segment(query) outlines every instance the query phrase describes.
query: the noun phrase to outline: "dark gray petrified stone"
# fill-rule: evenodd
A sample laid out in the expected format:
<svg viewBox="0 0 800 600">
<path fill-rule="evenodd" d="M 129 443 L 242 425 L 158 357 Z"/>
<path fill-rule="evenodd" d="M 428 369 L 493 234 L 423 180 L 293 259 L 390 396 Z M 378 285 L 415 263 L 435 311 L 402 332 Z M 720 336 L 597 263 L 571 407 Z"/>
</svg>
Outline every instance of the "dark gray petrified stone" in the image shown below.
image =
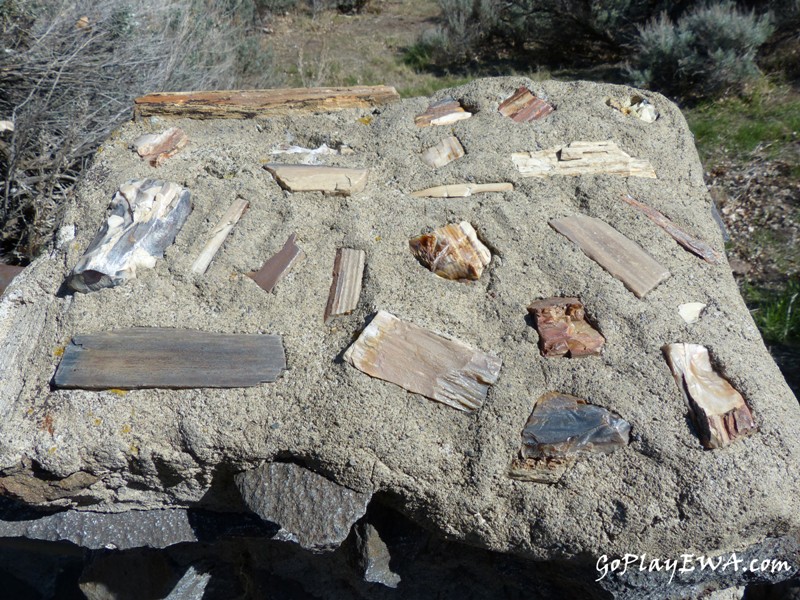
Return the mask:
<svg viewBox="0 0 800 600">
<path fill-rule="evenodd" d="M 336 549 L 347 537 L 352 526 L 365 512 L 372 494 L 360 493 L 335 483 L 309 470 L 294 464 L 284 463 L 269 463 L 249 471 L 241 473 L 234 478 L 245 504 L 263 519 L 277 524 L 282 528 L 275 537 L 294 542 L 307 549 L 315 551 L 326 551 Z"/>
<path fill-rule="evenodd" d="M 390 588 L 397 588 L 401 580 L 400 576 L 390 568 L 390 552 L 388 547 L 381 537 L 377 529 L 370 523 L 365 523 L 357 528 L 356 544 L 359 551 L 359 565 L 363 572 L 364 580 L 371 583 L 378 583 Z"/>
</svg>

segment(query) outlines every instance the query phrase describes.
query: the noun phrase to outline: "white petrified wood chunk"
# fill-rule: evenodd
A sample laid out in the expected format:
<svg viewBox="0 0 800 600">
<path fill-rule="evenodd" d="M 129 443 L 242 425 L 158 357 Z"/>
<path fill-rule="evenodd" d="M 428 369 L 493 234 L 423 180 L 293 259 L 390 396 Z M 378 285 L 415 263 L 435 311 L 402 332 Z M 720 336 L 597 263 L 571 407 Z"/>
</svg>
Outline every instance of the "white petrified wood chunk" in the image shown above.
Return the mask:
<svg viewBox="0 0 800 600">
<path fill-rule="evenodd" d="M 422 160 L 428 165 L 434 168 L 438 168 L 446 165 L 465 155 L 465 150 L 456 136 L 450 136 L 443 139 L 435 145 L 425 150 L 422 154 Z"/>
<path fill-rule="evenodd" d="M 401 320 L 386 311 L 379 311 L 355 342 L 344 354 L 344 359 L 368 375 L 394 383 L 409 391 L 417 393 L 460 410 L 470 412 L 479 409 L 485 400 L 490 385 L 496 382 L 502 363 L 498 357 L 475 349 L 460 341 L 446 338 L 429 330 Z"/>
<path fill-rule="evenodd" d="M 238 198 L 229 208 L 211 232 L 209 239 L 198 257 L 195 261 L 192 267 L 193 272 L 199 274 L 205 273 L 213 258 L 221 246 L 248 206 L 248 202 Z"/>
<path fill-rule="evenodd" d="M 295 165 L 271 163 L 264 166 L 273 175 L 280 186 L 290 192 L 319 191 L 329 194 L 346 196 L 363 191 L 366 185 L 368 173 L 368 169 L 363 169 L 310 165 Z"/>
<path fill-rule="evenodd" d="M 663 349 L 676 381 L 690 410 L 690 414 L 698 431 L 701 443 L 706 447 L 711 449 L 725 447 L 734 440 L 755 431 L 756 427 L 753 416 L 741 394 L 732 387 L 730 383 L 713 370 L 707 348 L 701 345 L 685 343 L 667 344 Z"/>
<path fill-rule="evenodd" d="M 333 270 L 333 278 L 324 315 L 324 321 L 328 322 L 331 317 L 348 314 L 356 308 L 361 294 L 363 272 L 365 265 L 366 253 L 362 250 L 347 248 L 338 248 L 336 255 Z"/>
<path fill-rule="evenodd" d="M 191 211 L 190 192 L 176 183 L 147 179 L 129 181 L 121 186 L 112 199 L 111 213 L 66 281 L 73 290 L 87 292 L 118 285 L 135 277 L 138 268 L 154 268 L 157 258 L 162 258 L 165 249 L 172 244 Z"/>
<path fill-rule="evenodd" d="M 698 321 L 702 312 L 706 307 L 706 303 L 694 302 L 679 304 L 678 310 L 680 317 L 688 324 L 692 324 Z"/>
<path fill-rule="evenodd" d="M 655 172 L 649 161 L 632 157 L 623 151 L 612 141 L 586 142 L 576 141 L 567 145 L 536 152 L 512 153 L 512 160 L 523 177 L 543 177 L 557 175 L 605 174 L 656 178 Z"/>
<path fill-rule="evenodd" d="M 500 182 L 498 183 L 474 184 L 470 183 L 462 184 L 454 184 L 437 186 L 416 191 L 410 194 L 415 197 L 438 197 L 443 198 L 464 197 L 468 197 L 474 194 L 513 191 L 514 187 L 512 183 Z"/>
</svg>

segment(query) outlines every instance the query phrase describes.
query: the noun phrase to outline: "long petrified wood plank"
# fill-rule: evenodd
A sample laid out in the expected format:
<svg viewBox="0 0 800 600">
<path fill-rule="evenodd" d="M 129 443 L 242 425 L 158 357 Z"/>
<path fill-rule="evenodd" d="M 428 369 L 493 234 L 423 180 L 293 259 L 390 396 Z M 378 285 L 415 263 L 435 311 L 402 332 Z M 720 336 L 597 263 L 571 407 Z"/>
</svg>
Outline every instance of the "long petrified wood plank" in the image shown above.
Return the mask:
<svg viewBox="0 0 800 600">
<path fill-rule="evenodd" d="M 367 183 L 368 169 L 363 169 L 310 165 L 283 164 L 271 163 L 264 166 L 273 175 L 280 186 L 291 192 L 318 191 L 328 194 L 347 196 L 363 191 Z"/>
<path fill-rule="evenodd" d="M 543 355 L 547 357 L 560 357 L 567 356 L 571 358 L 596 355 L 600 355 L 605 341 L 602 335 L 585 320 L 585 313 L 583 305 L 578 298 L 570 297 L 555 297 L 536 301 L 528 306 L 529 313 L 533 315 L 536 327 L 540 337 L 540 348 Z"/>
<path fill-rule="evenodd" d="M 137 268 L 153 268 L 168 246 L 172 244 L 192 209 L 189 191 L 175 183 L 148 179 L 127 181 L 112 198 L 110 214 L 67 279 L 68 286 L 79 292 L 87 292 L 118 285 L 136 277 Z"/>
<path fill-rule="evenodd" d="M 663 350 L 676 382 L 686 402 L 703 446 L 710 449 L 725 447 L 736 439 L 754 432 L 757 428 L 752 414 L 743 397 L 723 378 L 713 370 L 707 348 L 697 344 L 675 343 L 664 346 Z"/>
<path fill-rule="evenodd" d="M 284 115 L 296 112 L 328 112 L 354 108 L 370 108 L 399 100 L 399 95 L 393 86 L 357 86 L 351 87 L 293 88 L 258 90 L 207 91 L 191 92 L 167 92 L 150 94 L 134 99 L 136 116 L 166 115 L 196 118 L 247 118 Z"/>
<path fill-rule="evenodd" d="M 721 260 L 720 254 L 713 249 L 705 242 L 693 236 L 677 226 L 667 217 L 657 210 L 637 200 L 629 195 L 622 197 L 625 202 L 633 206 L 641 211 L 651 220 L 663 229 L 685 249 L 711 264 L 720 264 Z"/>
<path fill-rule="evenodd" d="M 248 206 L 248 202 L 238 198 L 229 208 L 212 231 L 208 240 L 200 254 L 192 265 L 192 272 L 199 274 L 204 274 L 208 268 L 216 253 L 241 217 Z"/>
<path fill-rule="evenodd" d="M 328 322 L 331 317 L 348 314 L 356 308 L 360 297 L 366 253 L 361 250 L 346 248 L 338 248 L 336 255 L 333 270 L 333 278 L 324 315 L 324 322 Z"/>
<path fill-rule="evenodd" d="M 632 157 L 623 151 L 613 141 L 591 142 L 575 141 L 566 146 L 535 152 L 512 153 L 512 160 L 517 167 L 522 177 L 544 177 L 556 175 L 574 176 L 584 174 L 606 174 L 652 178 L 656 178 L 655 172 L 649 161 Z"/>
<path fill-rule="evenodd" d="M 355 342 L 344 354 L 344 359 L 358 369 L 369 375 L 398 385 L 409 391 L 417 393 L 460 410 L 470 412 L 479 409 L 485 400 L 489 386 L 497 381 L 502 362 L 498 357 L 472 348 L 460 341 L 449 339 L 411 323 L 405 322 L 385 311 L 379 311 Z"/>
<path fill-rule="evenodd" d="M 670 272 L 659 264 L 638 245 L 601 220 L 583 215 L 576 215 L 559 219 L 552 220 L 548 223 L 557 231 L 579 246 L 583 252 L 621 282 L 640 299 L 670 276 Z"/>
<path fill-rule="evenodd" d="M 75 336 L 67 347 L 54 378 L 55 387 L 74 389 L 203 388 L 249 387 L 276 380 L 286 366 L 284 350 L 280 336 L 251 334 L 225 334 L 169 328 L 135 328 L 95 334 Z"/>
<path fill-rule="evenodd" d="M 512 183 L 501 182 L 497 183 L 475 184 L 471 183 L 442 185 L 412 192 L 411 195 L 415 197 L 438 197 L 442 198 L 463 197 L 468 197 L 474 194 L 483 193 L 513 191 L 514 187 Z"/>
<path fill-rule="evenodd" d="M 266 261 L 259 271 L 247 274 L 251 279 L 269 294 L 278 283 L 294 265 L 297 262 L 303 259 L 305 255 L 301 248 L 296 245 L 296 233 L 292 233 L 287 240 L 281 250 Z"/>
</svg>

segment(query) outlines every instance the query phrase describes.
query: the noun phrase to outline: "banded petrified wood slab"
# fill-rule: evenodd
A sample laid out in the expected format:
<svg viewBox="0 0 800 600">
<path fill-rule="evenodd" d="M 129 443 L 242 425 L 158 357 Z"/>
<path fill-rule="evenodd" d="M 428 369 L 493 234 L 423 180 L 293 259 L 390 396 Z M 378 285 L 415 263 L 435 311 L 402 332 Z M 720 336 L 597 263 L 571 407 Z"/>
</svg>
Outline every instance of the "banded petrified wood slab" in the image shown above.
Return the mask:
<svg viewBox="0 0 800 600">
<path fill-rule="evenodd" d="M 361 294 L 363 272 L 365 265 L 366 253 L 361 250 L 346 248 L 338 248 L 334 262 L 333 278 L 324 315 L 324 322 L 328 322 L 331 317 L 348 314 L 356 308 Z"/>
<path fill-rule="evenodd" d="M 554 107 L 545 101 L 535 96 L 527 87 L 521 86 L 517 91 L 507 98 L 499 105 L 498 110 L 501 114 L 510 118 L 514 121 L 521 123 L 540 119 L 555 111 Z"/>
<path fill-rule="evenodd" d="M 219 388 L 248 387 L 276 380 L 287 365 L 280 335 L 224 334 L 171 328 L 134 328 L 96 334 L 75 336 L 67 347 L 54 378 L 54 383 L 57 388 L 98 390 L 107 389 L 174 388 Z"/>
<path fill-rule="evenodd" d="M 676 382 L 686 402 L 702 443 L 707 448 L 711 449 L 724 447 L 736 439 L 754 432 L 756 428 L 753 416 L 743 397 L 730 383 L 714 371 L 711 365 L 708 350 L 703 345 L 684 343 L 675 343 L 664 346 L 663 350 Z"/>
<path fill-rule="evenodd" d="M 351 87 L 295 88 L 256 90 L 209 91 L 191 92 L 167 92 L 150 94 L 134 99 L 136 116 L 167 115 L 196 118 L 248 118 L 291 114 L 295 112 L 328 112 L 353 108 L 370 108 L 399 100 L 399 95 L 393 86 L 357 86 Z"/>
<path fill-rule="evenodd" d="M 586 174 L 605 174 L 651 178 L 656 178 L 655 172 L 649 161 L 632 157 L 611 141 L 588 142 L 576 141 L 565 146 L 534 152 L 512 153 L 512 160 L 519 171 L 522 177 L 544 177 L 558 175 L 574 176 Z"/>
<path fill-rule="evenodd" d="M 415 124 L 419 127 L 439 126 L 451 124 L 463 120 L 471 118 L 472 113 L 464 109 L 459 101 L 450 98 L 447 98 L 430 104 L 425 111 L 415 117 Z"/>
<path fill-rule="evenodd" d="M 318 191 L 328 194 L 346 196 L 363 191 L 367 183 L 368 169 L 364 169 L 310 165 L 302 165 L 270 163 L 265 166 L 281 187 L 291 192 Z"/>
<path fill-rule="evenodd" d="M 640 299 L 670 276 L 670 272 L 659 264 L 637 244 L 600 219 L 582 215 L 576 215 L 559 219 L 552 220 L 548 223 L 557 231 L 579 246 L 583 252 L 621 282 Z"/>
<path fill-rule="evenodd" d="M 460 410 L 470 412 L 479 409 L 485 400 L 489 386 L 497 381 L 502 361 L 496 356 L 474 349 L 461 341 L 449 339 L 424 328 L 401 320 L 385 311 L 379 311 L 354 343 L 344 354 L 344 359 L 366 374 L 398 385 L 409 391 L 417 393 Z"/>
</svg>

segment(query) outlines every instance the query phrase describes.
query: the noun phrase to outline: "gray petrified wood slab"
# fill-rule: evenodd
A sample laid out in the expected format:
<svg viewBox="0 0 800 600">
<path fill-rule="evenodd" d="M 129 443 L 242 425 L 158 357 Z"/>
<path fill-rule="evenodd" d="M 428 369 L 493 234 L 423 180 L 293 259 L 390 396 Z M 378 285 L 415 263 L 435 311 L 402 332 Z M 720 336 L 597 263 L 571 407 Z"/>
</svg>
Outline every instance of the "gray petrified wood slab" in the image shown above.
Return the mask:
<svg viewBox="0 0 800 600">
<path fill-rule="evenodd" d="M 134 328 L 90 335 L 75 336 L 67 347 L 54 379 L 55 386 L 62 388 L 102 389 L 173 388 L 222 388 L 255 386 L 261 383 L 275 381 L 286 366 L 285 356 L 280 336 L 251 334 L 224 334 L 165 328 Z"/>
</svg>

